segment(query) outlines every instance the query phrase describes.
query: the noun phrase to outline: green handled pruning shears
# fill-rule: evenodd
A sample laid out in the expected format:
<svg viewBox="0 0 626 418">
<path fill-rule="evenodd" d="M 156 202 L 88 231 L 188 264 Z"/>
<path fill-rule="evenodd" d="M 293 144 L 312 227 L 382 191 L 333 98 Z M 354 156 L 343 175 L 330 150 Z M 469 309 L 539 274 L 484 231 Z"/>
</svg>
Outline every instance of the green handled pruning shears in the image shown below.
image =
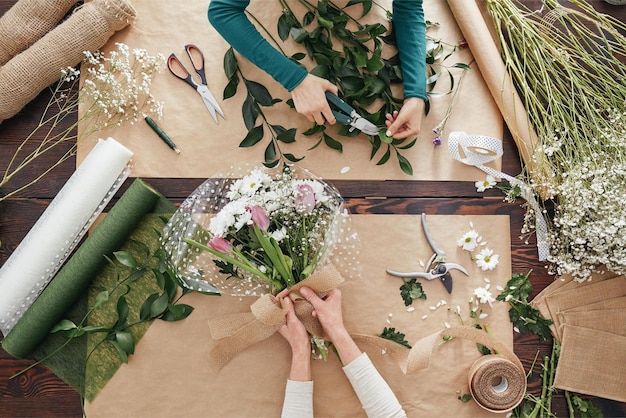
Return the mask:
<svg viewBox="0 0 626 418">
<path fill-rule="evenodd" d="M 379 128 L 371 122 L 362 117 L 356 110 L 336 95 L 326 90 L 326 97 L 329 103 L 340 110 L 335 110 L 331 108 L 333 114 L 338 122 L 344 125 L 350 126 L 349 132 L 352 132 L 355 128 L 368 135 L 379 135 Z"/>
</svg>

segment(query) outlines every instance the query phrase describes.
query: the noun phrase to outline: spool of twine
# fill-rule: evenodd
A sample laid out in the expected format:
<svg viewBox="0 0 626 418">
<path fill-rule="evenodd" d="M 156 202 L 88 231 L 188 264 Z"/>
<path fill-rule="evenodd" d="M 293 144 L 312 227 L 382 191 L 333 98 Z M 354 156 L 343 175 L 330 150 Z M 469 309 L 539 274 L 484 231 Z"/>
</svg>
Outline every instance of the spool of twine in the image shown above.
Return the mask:
<svg viewBox="0 0 626 418">
<path fill-rule="evenodd" d="M 480 358 L 473 363 L 468 376 L 470 391 L 475 401 L 483 408 L 491 412 L 503 412 L 508 411 L 519 405 L 523 398 L 526 390 L 526 381 L 524 371 L 519 369 L 517 365 L 507 359 L 497 355 L 488 355 Z"/>
<path fill-rule="evenodd" d="M 56 26 L 78 0 L 18 0 L 0 19 L 0 66 L 4 64 L 17 54 L 25 50 Z"/>
<path fill-rule="evenodd" d="M 11 59 L 0 70 L 0 123 L 18 113 L 26 104 L 32 100 L 46 87 L 60 79 L 62 69 L 78 65 L 82 60 L 84 50 L 93 51 L 102 47 L 115 32 L 127 26 L 135 16 L 135 11 L 127 0 L 94 0 L 85 4 L 74 12 L 67 20 L 48 33 L 29 48 Z"/>
</svg>

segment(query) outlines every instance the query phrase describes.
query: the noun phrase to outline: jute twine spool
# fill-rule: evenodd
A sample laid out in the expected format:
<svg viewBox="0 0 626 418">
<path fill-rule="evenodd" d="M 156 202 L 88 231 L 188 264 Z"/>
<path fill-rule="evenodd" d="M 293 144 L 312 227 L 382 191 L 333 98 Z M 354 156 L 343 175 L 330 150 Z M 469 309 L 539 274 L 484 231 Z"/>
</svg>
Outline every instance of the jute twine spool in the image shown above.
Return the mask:
<svg viewBox="0 0 626 418">
<path fill-rule="evenodd" d="M 526 390 L 526 380 L 522 369 L 521 373 L 517 365 L 507 359 L 497 355 L 488 355 L 480 358 L 471 366 L 469 374 L 469 384 L 470 392 L 477 403 L 486 410 L 493 412 L 503 412 L 511 410 L 519 404 L 523 398 Z"/>
<path fill-rule="evenodd" d="M 17 54 L 25 50 L 56 26 L 78 0 L 18 0 L 0 19 L 0 65 L 4 64 Z"/>
<path fill-rule="evenodd" d="M 482 344 L 499 354 L 483 356 L 478 359 L 470 366 L 468 374 L 469 387 L 474 399 L 483 409 L 493 412 L 506 412 L 512 409 L 521 402 L 526 391 L 526 376 L 522 365 L 518 357 L 506 346 L 492 337 L 484 331 L 469 327 L 451 327 L 422 338 L 412 345 L 411 349 L 386 339 L 370 335 L 356 334 L 351 335 L 355 341 L 372 344 L 385 352 L 387 356 L 399 366 L 404 373 L 412 373 L 429 367 L 430 362 L 434 360 L 436 347 L 440 345 L 445 336 L 462 339 Z M 454 343 L 450 340 L 447 344 Z"/>
<path fill-rule="evenodd" d="M 128 0 L 94 0 L 82 6 L 65 21 L 36 42 L 28 49 L 17 55 L 0 68 L 0 122 L 13 116 L 45 88 L 61 78 L 61 69 L 80 64 L 84 50 L 93 51 L 102 47 L 115 32 L 127 26 L 135 16 L 135 12 Z"/>
</svg>

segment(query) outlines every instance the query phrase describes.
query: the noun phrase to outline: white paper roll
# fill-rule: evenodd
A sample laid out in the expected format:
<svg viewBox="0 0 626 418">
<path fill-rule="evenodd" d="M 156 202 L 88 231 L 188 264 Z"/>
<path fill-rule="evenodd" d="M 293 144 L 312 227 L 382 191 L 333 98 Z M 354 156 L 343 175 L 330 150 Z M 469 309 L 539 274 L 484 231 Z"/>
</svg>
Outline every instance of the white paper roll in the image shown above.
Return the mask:
<svg viewBox="0 0 626 418">
<path fill-rule="evenodd" d="M 100 140 L 69 179 L 13 253 L 0 269 L 0 330 L 5 337 L 54 276 L 89 228 L 130 173 L 130 163 L 133 153 L 111 137 L 105 140 Z"/>
</svg>

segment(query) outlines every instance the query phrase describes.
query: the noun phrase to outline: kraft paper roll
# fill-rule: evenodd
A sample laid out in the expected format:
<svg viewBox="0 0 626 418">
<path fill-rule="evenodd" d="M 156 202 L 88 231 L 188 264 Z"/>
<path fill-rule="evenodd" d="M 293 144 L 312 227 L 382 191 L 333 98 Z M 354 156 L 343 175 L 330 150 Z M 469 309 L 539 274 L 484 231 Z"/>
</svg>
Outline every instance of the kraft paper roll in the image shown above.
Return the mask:
<svg viewBox="0 0 626 418">
<path fill-rule="evenodd" d="M 5 337 L 14 325 L 19 320 L 60 268 L 128 175 L 130 171 L 129 163 L 132 157 L 132 152 L 112 138 L 99 140 L 93 150 L 68 180 L 12 254 L 0 269 L 0 329 Z"/>
<path fill-rule="evenodd" d="M 65 313 L 71 307 L 86 288 L 106 261 L 103 255 L 109 255 L 120 247 L 142 219 L 154 206 L 160 198 L 159 193 L 139 179 L 136 179 L 116 204 L 59 272 L 55 278 L 2 341 L 2 348 L 14 357 L 23 358 L 33 351 Z"/>
<path fill-rule="evenodd" d="M 533 153 L 539 143 L 537 135 L 529 120 L 528 115 L 502 59 L 497 45 L 478 5 L 476 0 L 448 0 L 448 4 L 466 40 L 487 85 L 510 130 L 519 152 L 530 173 L 536 178 L 544 178 L 541 168 L 533 158 Z"/>
<path fill-rule="evenodd" d="M 526 391 L 526 378 L 523 370 L 520 370 L 518 366 L 512 362 L 498 355 L 488 355 L 482 357 L 472 364 L 469 374 L 469 384 L 470 392 L 476 403 L 486 410 L 497 413 L 509 411 L 517 406 L 522 400 Z"/>
</svg>

